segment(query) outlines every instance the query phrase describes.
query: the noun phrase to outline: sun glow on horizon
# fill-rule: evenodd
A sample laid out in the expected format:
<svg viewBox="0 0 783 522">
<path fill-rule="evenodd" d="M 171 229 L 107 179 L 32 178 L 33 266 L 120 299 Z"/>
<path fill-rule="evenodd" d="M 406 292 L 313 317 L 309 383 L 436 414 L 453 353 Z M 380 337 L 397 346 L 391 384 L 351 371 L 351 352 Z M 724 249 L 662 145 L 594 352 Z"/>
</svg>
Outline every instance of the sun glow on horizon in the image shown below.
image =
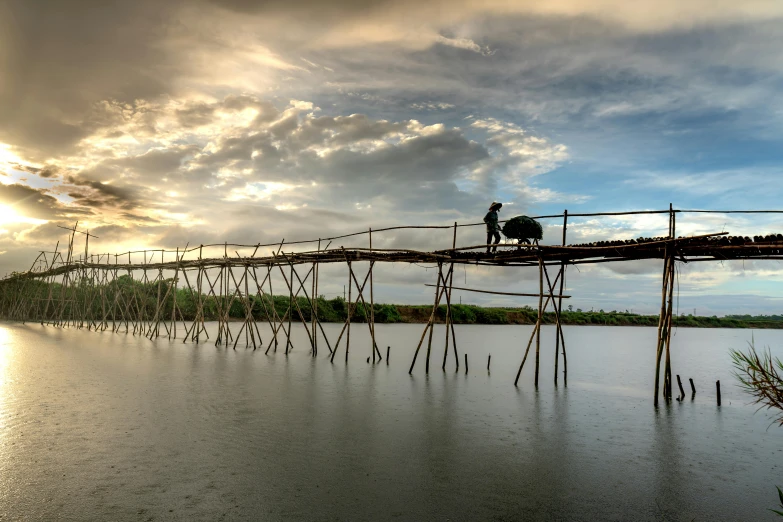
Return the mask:
<svg viewBox="0 0 783 522">
<path fill-rule="evenodd" d="M 23 223 L 30 224 L 35 224 L 37 225 L 46 223 L 48 221 L 24 216 L 20 214 L 11 206 L 0 204 L 0 225 Z"/>
</svg>

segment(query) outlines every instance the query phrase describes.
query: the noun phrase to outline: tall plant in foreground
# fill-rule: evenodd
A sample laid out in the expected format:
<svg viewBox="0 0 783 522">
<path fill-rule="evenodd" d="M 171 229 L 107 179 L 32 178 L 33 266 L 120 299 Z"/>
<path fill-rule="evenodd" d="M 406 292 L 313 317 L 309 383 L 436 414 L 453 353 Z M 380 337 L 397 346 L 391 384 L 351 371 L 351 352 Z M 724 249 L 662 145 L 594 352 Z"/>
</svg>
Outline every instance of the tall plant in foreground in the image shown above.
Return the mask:
<svg viewBox="0 0 783 522">
<path fill-rule="evenodd" d="M 747 353 L 735 350 L 730 351 L 735 371 L 735 375 L 741 383 L 741 387 L 754 396 L 756 404 L 760 404 L 759 409 L 765 408 L 778 410 L 774 421 L 783 427 L 783 376 L 783 362 L 779 359 L 773 358 L 769 349 L 759 355 L 756 350 L 753 342 L 751 342 Z M 777 486 L 781 506 L 783 510 L 783 491 Z M 783 517 L 783 511 L 770 509 L 778 515 Z"/>
</svg>

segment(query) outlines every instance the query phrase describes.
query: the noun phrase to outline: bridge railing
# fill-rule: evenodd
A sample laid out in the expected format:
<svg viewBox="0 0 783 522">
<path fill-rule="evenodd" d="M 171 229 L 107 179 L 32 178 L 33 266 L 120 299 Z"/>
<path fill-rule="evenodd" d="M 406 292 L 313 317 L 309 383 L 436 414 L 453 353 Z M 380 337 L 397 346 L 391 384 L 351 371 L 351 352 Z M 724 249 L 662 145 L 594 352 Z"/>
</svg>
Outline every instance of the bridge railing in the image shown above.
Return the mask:
<svg viewBox="0 0 783 522">
<path fill-rule="evenodd" d="M 41 252 L 29 271 L 42 271 L 83 262 L 113 264 L 123 264 L 148 263 L 194 259 L 194 253 L 198 252 L 200 258 L 239 257 L 239 250 L 244 250 L 243 257 L 254 257 L 258 253 L 270 248 L 279 250 L 283 248 L 299 251 L 327 252 L 335 241 L 352 238 L 368 238 L 371 245 L 373 234 L 378 241 L 380 234 L 396 231 L 433 230 L 454 231 L 458 229 L 484 226 L 484 222 L 470 223 L 462 223 L 456 222 L 452 225 L 403 225 L 375 228 L 327 237 L 290 241 L 284 239 L 280 241 L 253 244 L 239 243 L 210 243 L 173 249 L 159 248 L 132 250 L 120 253 L 93 253 L 75 254 L 64 257 L 61 252 Z M 783 214 L 783 210 L 726 210 L 680 209 L 671 208 L 662 210 L 646 210 L 611 212 L 573 213 L 566 211 L 562 213 L 532 216 L 536 220 L 550 220 L 563 219 L 563 228 L 569 225 L 572 229 L 579 224 L 567 220 L 578 218 L 647 215 L 686 214 Z M 460 244 L 459 248 L 481 248 L 486 245 L 469 247 Z M 315 246 L 318 250 L 305 248 Z M 562 241 L 565 245 L 565 233 Z M 458 248 L 456 242 L 452 248 Z M 367 247 L 366 243 L 359 248 Z"/>
</svg>

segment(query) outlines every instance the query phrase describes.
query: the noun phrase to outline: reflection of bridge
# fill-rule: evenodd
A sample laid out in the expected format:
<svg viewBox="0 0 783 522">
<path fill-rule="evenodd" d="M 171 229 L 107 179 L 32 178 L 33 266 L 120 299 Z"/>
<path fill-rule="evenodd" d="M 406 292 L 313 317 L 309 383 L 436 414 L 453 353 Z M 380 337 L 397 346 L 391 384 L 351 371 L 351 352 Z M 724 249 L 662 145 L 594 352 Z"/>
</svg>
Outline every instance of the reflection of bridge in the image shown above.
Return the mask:
<svg viewBox="0 0 783 522">
<path fill-rule="evenodd" d="M 286 355 L 291 347 L 291 323 L 300 321 L 308 336 L 313 357 L 317 356 L 320 337 L 326 344 L 333 362 L 344 338 L 346 362 L 349 353 L 351 320 L 366 322 L 372 341 L 371 351 L 373 362 L 383 359 L 375 341 L 375 312 L 372 271 L 376 263 L 433 263 L 438 267 L 433 306 L 409 369 L 412 373 L 426 337 L 425 372 L 429 372 L 435 318 L 441 303 L 445 304 L 446 339 L 442 367 L 445 371 L 450 342 L 457 370 L 459 365 L 451 299 L 453 290 L 538 297 L 538 317 L 514 381 L 518 382 L 523 367 L 535 340 L 535 382 L 538 386 L 541 326 L 545 310 L 551 306 L 555 317 L 556 337 L 554 382 L 558 380 L 560 355 L 563 360 L 563 380 L 568 381 L 565 342 L 559 320 L 567 265 L 654 259 L 663 259 L 661 309 L 657 336 L 655 398 L 657 406 L 662 359 L 664 363 L 663 395 L 666 400 L 673 398 L 670 347 L 676 261 L 685 262 L 742 259 L 783 259 L 783 235 L 748 238 L 730 237 L 725 233 L 675 238 L 676 214 L 707 212 L 670 210 L 541 216 L 536 219 L 563 219 L 562 245 L 500 245 L 499 253 L 485 253 L 487 245 L 457 246 L 458 228 L 480 226 L 484 224 L 396 227 L 373 230 L 324 239 L 260 245 L 218 244 L 171 250 L 148 250 L 115 254 L 89 254 L 87 233 L 84 254 L 76 257 L 73 243 L 79 230 L 73 226 L 66 251 L 41 252 L 29 272 L 15 273 L 0 282 L 0 315 L 7 319 L 99 330 L 122 331 L 143 334 L 152 339 L 161 335 L 161 326 L 170 339 L 177 338 L 177 324 L 182 322 L 183 342 L 208 338 L 204 320 L 213 317 L 219 325 L 215 344 L 236 347 L 243 336 L 246 347 L 263 348 L 258 322 L 267 322 L 272 333 L 266 347 L 267 352 L 284 338 Z M 568 218 L 628 215 L 667 214 L 669 221 L 668 236 L 565 246 Z M 525 294 L 453 287 L 454 264 L 538 267 L 539 292 Z M 348 293 L 346 319 L 333 346 L 325 334 L 318 311 L 319 266 L 331 263 L 346 264 Z M 372 248 L 373 234 L 410 229 L 448 230 L 453 248 L 430 251 Z M 288 296 L 285 311 L 277 311 L 272 284 L 278 270 Z M 332 247 L 333 240 L 367 238 L 368 247 Z M 240 331 L 233 333 L 228 325 L 239 316 Z M 783 213 L 779 211 L 732 211 L 728 213 Z M 366 262 L 367 271 L 361 275 L 355 265 Z M 548 273 L 552 265 L 558 269 L 554 279 Z M 269 255 L 263 255 L 262 248 L 271 248 Z"/>
</svg>

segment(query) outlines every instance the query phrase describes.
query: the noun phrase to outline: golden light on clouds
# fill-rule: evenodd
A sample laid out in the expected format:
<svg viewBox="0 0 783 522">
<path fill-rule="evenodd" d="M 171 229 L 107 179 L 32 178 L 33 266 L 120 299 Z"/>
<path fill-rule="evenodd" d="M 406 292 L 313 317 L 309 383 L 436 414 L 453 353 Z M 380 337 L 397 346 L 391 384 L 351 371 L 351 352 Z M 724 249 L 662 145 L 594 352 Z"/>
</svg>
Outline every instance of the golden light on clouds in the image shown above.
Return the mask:
<svg viewBox="0 0 783 522">
<path fill-rule="evenodd" d="M 20 158 L 11 152 L 11 146 L 5 143 L 0 142 L 0 165 L 6 165 L 18 163 L 23 162 Z"/>
<path fill-rule="evenodd" d="M 39 225 L 48 222 L 45 220 L 37 219 L 24 216 L 20 214 L 13 208 L 7 205 L 0 205 L 0 225 L 29 224 Z"/>
</svg>

